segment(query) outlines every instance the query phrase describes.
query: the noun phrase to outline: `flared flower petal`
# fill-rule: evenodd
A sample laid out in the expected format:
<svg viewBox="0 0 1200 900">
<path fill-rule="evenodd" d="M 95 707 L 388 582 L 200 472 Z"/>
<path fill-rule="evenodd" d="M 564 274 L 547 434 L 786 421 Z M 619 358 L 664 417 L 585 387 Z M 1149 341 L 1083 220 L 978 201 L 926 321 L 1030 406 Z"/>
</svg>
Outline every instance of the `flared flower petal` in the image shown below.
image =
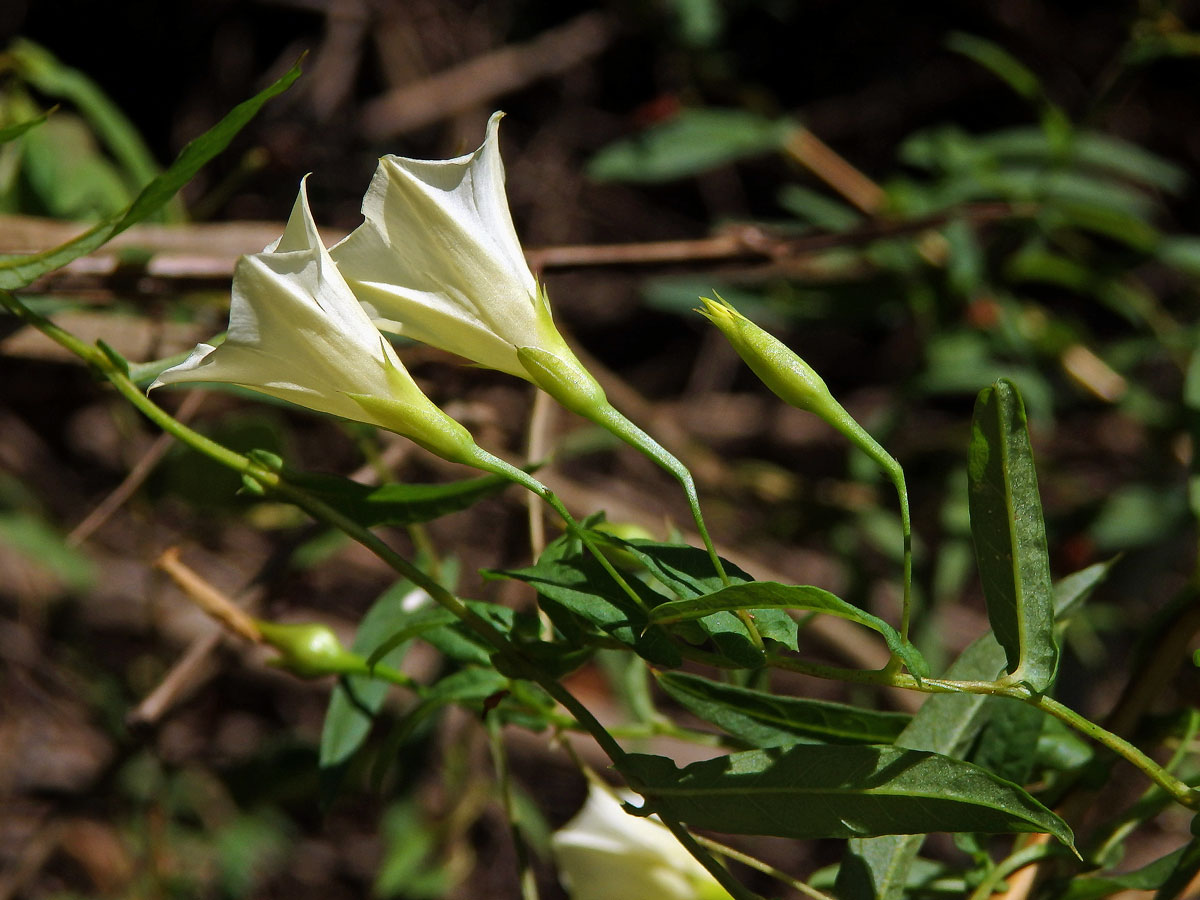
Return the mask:
<svg viewBox="0 0 1200 900">
<path fill-rule="evenodd" d="M 618 897 L 624 900 L 728 900 L 729 896 L 712 875 L 701 866 L 659 821 L 628 815 L 610 791 L 592 785 L 583 809 L 552 837 L 552 848 L 560 875 L 573 900 L 607 900 Z M 636 804 L 641 799 L 628 793 L 623 799 Z"/>
<path fill-rule="evenodd" d="M 407 436 L 445 458 L 458 459 L 467 446 L 474 446 L 468 432 L 425 397 L 386 340 L 364 312 L 319 238 L 303 183 L 282 238 L 263 252 L 241 258 L 235 269 L 227 340 L 218 347 L 200 343 L 185 362 L 163 372 L 151 387 L 190 382 L 232 383 L 321 412 L 382 427 Z"/>
<path fill-rule="evenodd" d="M 364 223 L 330 251 L 345 278 L 373 320 L 381 328 L 462 356 L 477 364 L 532 381 L 555 395 L 572 392 L 570 381 L 594 383 L 556 329 L 548 303 L 526 263 L 509 211 L 498 141 L 499 112 L 490 118 L 484 143 L 473 153 L 438 162 L 387 155 L 381 159 L 363 203 Z M 529 365 L 520 357 L 523 350 L 552 360 Z M 558 374 L 543 385 L 545 375 L 560 370 L 569 372 L 565 385 Z"/>
</svg>

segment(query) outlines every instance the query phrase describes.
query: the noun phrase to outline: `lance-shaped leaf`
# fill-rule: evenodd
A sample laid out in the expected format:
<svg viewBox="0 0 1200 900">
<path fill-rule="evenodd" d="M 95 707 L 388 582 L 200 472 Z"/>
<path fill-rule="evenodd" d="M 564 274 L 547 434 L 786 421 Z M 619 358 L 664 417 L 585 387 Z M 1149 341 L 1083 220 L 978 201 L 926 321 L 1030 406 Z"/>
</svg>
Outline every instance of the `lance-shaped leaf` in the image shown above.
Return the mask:
<svg viewBox="0 0 1200 900">
<path fill-rule="evenodd" d="M 301 75 L 298 63 L 277 81 L 255 96 L 237 106 L 212 128 L 186 145 L 174 162 L 164 173 L 151 181 L 122 214 L 100 223 L 65 244 L 38 253 L 0 259 L 0 290 L 16 290 L 28 285 L 43 275 L 95 250 L 113 237 L 160 209 L 211 159 L 224 150 L 236 135 L 254 116 L 267 101 L 287 89 Z"/>
<path fill-rule="evenodd" d="M 921 835 L 897 835 L 849 841 L 846 858 L 839 869 L 836 887 L 837 896 L 846 900 L 902 900 L 909 885 L 920 846 L 925 838 Z M 994 710 L 1002 703 L 1013 702 L 978 694 L 935 694 L 928 697 L 900 736 L 895 741 L 896 746 L 937 752 L 956 757 L 965 755 Z M 993 680 L 1003 668 L 1006 655 L 990 631 L 971 644 L 944 675 L 950 680 Z M 1055 585 L 1055 612 L 1058 617 L 1069 615 L 1111 568 L 1111 562 L 1097 564 L 1066 577 Z"/>
<path fill-rule="evenodd" d="M 1046 832 L 1072 847 L 1073 837 L 1068 825 L 1019 787 L 967 762 L 932 753 L 884 746 L 798 745 L 784 749 L 746 751 L 699 762 L 678 770 L 669 758 L 634 754 L 621 769 L 647 799 L 646 809 L 679 819 L 690 826 L 728 833 L 767 835 L 797 839 L 857 837 L 928 832 Z"/>
<path fill-rule="evenodd" d="M 484 570 L 484 576 L 513 578 L 530 584 L 540 594 L 540 605 L 557 628 L 577 643 L 598 644 L 597 637 L 604 635 L 633 648 L 642 657 L 657 664 L 672 667 L 680 665 L 681 657 L 665 630 L 650 623 L 646 610 L 662 598 L 636 579 L 627 582 L 643 602 L 642 606 L 637 605 L 593 558 L 582 554 L 577 540 L 565 535 L 548 546 L 534 566 L 509 570 Z"/>
<path fill-rule="evenodd" d="M 910 721 L 908 714 L 876 711 L 832 702 L 778 695 L 717 682 L 699 676 L 678 672 L 655 673 L 659 684 L 666 694 L 696 716 L 719 727 L 752 747 L 763 748 L 789 746 L 796 743 L 892 743 Z"/>
<path fill-rule="evenodd" d="M 744 609 L 759 610 L 791 609 L 835 615 L 874 630 L 883 637 L 887 645 L 918 678 L 928 672 L 928 666 L 920 653 L 909 643 L 903 640 L 897 631 L 885 621 L 862 610 L 827 591 L 811 586 L 784 585 L 776 582 L 753 582 L 746 584 L 735 584 L 704 596 L 686 600 L 673 601 L 659 605 L 650 614 L 651 621 L 662 624 L 694 620 L 717 613 Z"/>
<path fill-rule="evenodd" d="M 990 623 L 1007 657 L 1008 681 L 1025 683 L 1036 692 L 1046 691 L 1054 681 L 1060 655 L 1053 628 L 1053 601 L 1044 522 L 1023 404 L 1015 386 L 1003 378 L 981 392 L 975 406 L 969 455 L 969 500 L 971 527 Z"/>
<path fill-rule="evenodd" d="M 687 545 L 641 540 L 625 540 L 607 533 L 593 532 L 599 543 L 614 544 L 633 556 L 646 567 L 656 580 L 679 599 L 693 599 L 719 590 L 726 585 L 713 569 L 710 556 L 702 550 Z M 757 630 L 763 638 L 775 641 L 793 650 L 797 650 L 798 630 L 796 622 L 782 609 L 754 609 L 752 613 Z M 749 650 L 749 637 L 743 624 L 734 616 L 714 617 L 699 623 L 719 647 L 723 646 L 726 651 L 740 643 L 743 653 Z M 723 560 L 726 575 L 732 584 L 752 582 L 752 577 L 732 562 Z"/>
</svg>

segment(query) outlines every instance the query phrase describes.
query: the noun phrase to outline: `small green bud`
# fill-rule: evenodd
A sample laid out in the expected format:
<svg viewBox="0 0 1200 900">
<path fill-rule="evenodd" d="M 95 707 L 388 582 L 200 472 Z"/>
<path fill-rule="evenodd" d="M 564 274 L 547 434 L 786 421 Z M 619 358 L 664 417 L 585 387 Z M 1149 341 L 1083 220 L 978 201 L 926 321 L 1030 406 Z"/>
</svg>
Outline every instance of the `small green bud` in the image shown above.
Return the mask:
<svg viewBox="0 0 1200 900">
<path fill-rule="evenodd" d="M 279 623 L 257 620 L 255 624 L 261 633 L 264 641 L 281 654 L 271 663 L 304 678 L 316 678 L 329 675 L 366 674 L 369 669 L 362 658 L 344 648 L 334 632 L 328 626 L 318 623 Z"/>
<path fill-rule="evenodd" d="M 256 448 L 248 451 L 246 455 L 251 461 L 269 471 L 276 473 L 280 473 L 284 467 L 284 462 L 281 456 L 266 450 L 260 448 Z"/>
</svg>

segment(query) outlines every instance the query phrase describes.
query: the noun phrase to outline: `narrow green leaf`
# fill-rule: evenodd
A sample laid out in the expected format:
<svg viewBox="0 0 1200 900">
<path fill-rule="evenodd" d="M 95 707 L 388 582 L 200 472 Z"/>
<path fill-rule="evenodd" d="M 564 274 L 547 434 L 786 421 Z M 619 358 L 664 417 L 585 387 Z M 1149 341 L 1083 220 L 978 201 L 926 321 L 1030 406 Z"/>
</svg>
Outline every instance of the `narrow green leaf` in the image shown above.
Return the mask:
<svg viewBox="0 0 1200 900">
<path fill-rule="evenodd" d="M 844 900 L 902 900 L 917 853 L 924 840 L 924 835 L 915 834 L 851 840 L 837 878 L 836 895 Z M 927 697 L 909 725 L 894 742 L 897 747 L 937 752 L 955 758 L 965 756 L 981 727 L 986 723 L 988 708 L 1001 701 L 979 694 L 938 694 Z M 990 632 L 972 643 L 959 657 L 946 673 L 946 678 L 962 680 L 989 680 L 995 678 L 1004 666 L 1004 652 Z"/>
<path fill-rule="evenodd" d="M 299 64 L 262 92 L 238 105 L 211 129 L 185 146 L 171 167 L 148 184 L 124 213 L 102 222 L 63 245 L 33 254 L 7 258 L 0 262 L 0 289 L 12 291 L 25 287 L 41 276 L 95 250 L 116 235 L 145 218 L 163 206 L 210 160 L 224 150 L 236 135 L 254 116 L 265 103 L 285 90 L 300 76 Z"/>
<path fill-rule="evenodd" d="M 1074 613 L 1106 577 L 1121 557 L 1117 556 L 1109 560 L 1093 564 L 1058 580 L 1054 585 L 1053 591 L 1055 615 L 1057 619 L 1062 619 Z"/>
<path fill-rule="evenodd" d="M 380 486 L 365 485 L 337 476 L 289 471 L 285 474 L 288 481 L 303 488 L 365 527 L 379 525 L 402 526 L 431 521 L 442 516 L 469 508 L 477 502 L 502 491 L 511 485 L 511 481 L 498 475 L 492 475 L 440 484 L 388 484 Z"/>
<path fill-rule="evenodd" d="M 925 675 L 928 667 L 918 651 L 910 644 L 902 640 L 898 632 L 885 621 L 862 610 L 828 592 L 816 587 L 784 585 L 774 582 L 754 582 L 746 584 L 735 584 L 710 594 L 692 599 L 667 602 L 651 611 L 651 621 L 662 624 L 700 619 L 718 612 L 728 612 L 742 609 L 761 610 L 783 610 L 790 609 L 829 614 L 852 621 L 878 632 L 891 650 L 899 656 L 914 674 Z"/>
<path fill-rule="evenodd" d="M 632 648 L 646 660 L 668 667 L 678 666 L 683 659 L 665 630 L 650 623 L 646 610 L 664 599 L 636 579 L 627 582 L 643 602 L 637 605 L 591 556 L 582 554 L 578 539 L 565 535 L 548 545 L 536 564 L 522 569 L 484 571 L 485 577 L 507 577 L 526 582 L 536 589 L 540 597 L 540 604 L 553 623 L 571 640 L 596 645 L 596 635 L 606 635 Z"/>
<path fill-rule="evenodd" d="M 16 139 L 30 130 L 46 122 L 50 115 L 59 108 L 56 106 L 37 116 L 27 120 L 9 125 L 0 129 L 0 145 Z"/>
<path fill-rule="evenodd" d="M 618 546 L 641 562 L 665 589 L 680 599 L 698 598 L 721 589 L 726 584 L 714 573 L 710 557 L 705 551 L 688 545 L 639 540 L 625 540 L 604 532 L 594 532 L 598 542 Z M 699 620 L 699 625 L 713 642 L 719 652 L 739 666 L 754 667 L 762 664 L 764 657 L 753 642 L 743 622 L 736 616 L 729 613 L 717 613 Z M 751 609 L 760 636 L 796 651 L 798 644 L 798 625 L 783 609 Z M 752 577 L 727 559 L 723 561 L 727 576 L 733 584 L 753 582 Z"/>
<path fill-rule="evenodd" d="M 767 835 L 797 839 L 858 837 L 933 832 L 1048 832 L 1070 847 L 1074 842 L 1068 825 L 1017 786 L 971 764 L 934 753 L 881 746 L 855 745 L 836 746 L 803 744 L 783 749 L 746 751 L 699 762 L 678 770 L 671 760 L 658 756 L 632 755 L 624 772 L 647 798 L 646 811 L 665 813 L 692 826 L 728 833 Z"/>
<path fill-rule="evenodd" d="M 108 147 L 115 159 L 123 166 L 134 189 L 141 188 L 159 174 L 159 168 L 136 127 L 94 81 L 81 71 L 65 65 L 45 48 L 26 39 L 17 39 L 9 50 L 22 76 L 44 94 L 70 101 L 87 120 L 90 126 Z"/>
<path fill-rule="evenodd" d="M 469 703 L 482 701 L 508 689 L 509 679 L 493 668 L 469 666 L 446 676 L 430 687 L 420 702 L 413 707 L 402 720 L 396 732 L 389 736 L 389 741 L 394 744 L 400 744 L 410 735 L 430 716 L 442 708 L 452 703 Z"/>
<path fill-rule="evenodd" d="M 407 610 L 404 616 L 395 623 L 396 627 L 387 636 L 379 636 L 367 653 L 367 666 L 373 666 L 385 662 L 392 650 L 435 629 L 453 625 L 459 621 L 453 613 L 443 607 L 430 603 L 415 609 Z"/>
<path fill-rule="evenodd" d="M 875 711 L 833 702 L 783 696 L 717 682 L 699 676 L 678 672 L 656 672 L 657 681 L 665 693 L 694 715 L 717 726 L 752 747 L 764 748 L 788 746 L 800 742 L 863 743 L 883 744 L 893 742 L 911 720 L 907 714 Z"/>
<path fill-rule="evenodd" d="M 1040 99 L 1043 94 L 1041 85 L 1035 73 L 996 43 L 974 35 L 954 31 L 945 41 L 947 48 L 969 58 L 1001 79 L 1017 94 L 1027 99 Z"/>
<path fill-rule="evenodd" d="M 1037 708 L 1021 703 L 997 703 L 979 738 L 976 749 L 971 755 L 971 761 L 1007 780 L 1020 784 L 1028 783 L 1037 759 L 1031 748 L 1037 747 L 1048 716 Z"/>
<path fill-rule="evenodd" d="M 459 622 L 421 631 L 420 638 L 448 658 L 464 665 L 490 666 L 494 649 L 489 642 Z M 462 599 L 463 604 L 474 613 L 482 618 L 503 634 L 510 635 L 514 629 L 517 617 L 513 610 L 493 603 Z"/>
<path fill-rule="evenodd" d="M 588 164 L 587 175 L 596 180 L 639 182 L 667 181 L 700 173 L 743 158 L 759 155 L 780 149 L 795 126 L 787 120 L 773 120 L 750 112 L 733 109 L 685 109 L 669 120 L 651 127 L 631 138 L 615 142 L 600 150 Z"/>
<path fill-rule="evenodd" d="M 1060 655 L 1053 628 L 1053 598 L 1043 516 L 1023 405 L 1015 385 L 1003 378 L 979 394 L 973 418 L 968 470 L 971 526 L 990 624 L 1005 651 L 1010 681 L 1026 683 L 1033 691 L 1043 692 L 1053 683 Z"/>
<path fill-rule="evenodd" d="M 40 516 L 28 510 L 0 510 L 0 546 L 14 552 L 52 578 L 67 590 L 84 591 L 96 581 L 97 572 L 89 559 L 78 549 L 68 545 L 62 535 Z"/>
</svg>

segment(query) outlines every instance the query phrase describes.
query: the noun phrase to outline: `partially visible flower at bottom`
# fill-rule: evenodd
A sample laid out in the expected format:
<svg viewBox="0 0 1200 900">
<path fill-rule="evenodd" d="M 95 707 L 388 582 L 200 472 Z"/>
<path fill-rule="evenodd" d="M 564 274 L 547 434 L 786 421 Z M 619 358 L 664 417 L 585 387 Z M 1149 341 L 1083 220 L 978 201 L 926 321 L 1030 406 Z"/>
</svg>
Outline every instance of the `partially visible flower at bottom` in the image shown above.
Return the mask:
<svg viewBox="0 0 1200 900">
<path fill-rule="evenodd" d="M 584 808 L 552 837 L 552 849 L 562 879 L 572 900 L 729 900 L 729 893 L 687 851 L 663 824 L 652 818 L 642 818 L 626 813 L 617 798 L 607 790 L 592 784 Z M 621 799 L 636 805 L 641 801 L 634 793 L 622 792 Z"/>
<path fill-rule="evenodd" d="M 388 342 L 365 314 L 319 238 L 303 183 L 282 238 L 263 252 L 240 258 L 235 268 L 228 334 L 222 345 L 199 344 L 185 362 L 163 372 L 150 388 L 171 384 L 213 382 L 234 384 L 324 413 L 371 424 L 399 433 L 446 459 L 468 462 L 478 449 L 466 429 L 435 406 L 419 389 Z"/>
</svg>

